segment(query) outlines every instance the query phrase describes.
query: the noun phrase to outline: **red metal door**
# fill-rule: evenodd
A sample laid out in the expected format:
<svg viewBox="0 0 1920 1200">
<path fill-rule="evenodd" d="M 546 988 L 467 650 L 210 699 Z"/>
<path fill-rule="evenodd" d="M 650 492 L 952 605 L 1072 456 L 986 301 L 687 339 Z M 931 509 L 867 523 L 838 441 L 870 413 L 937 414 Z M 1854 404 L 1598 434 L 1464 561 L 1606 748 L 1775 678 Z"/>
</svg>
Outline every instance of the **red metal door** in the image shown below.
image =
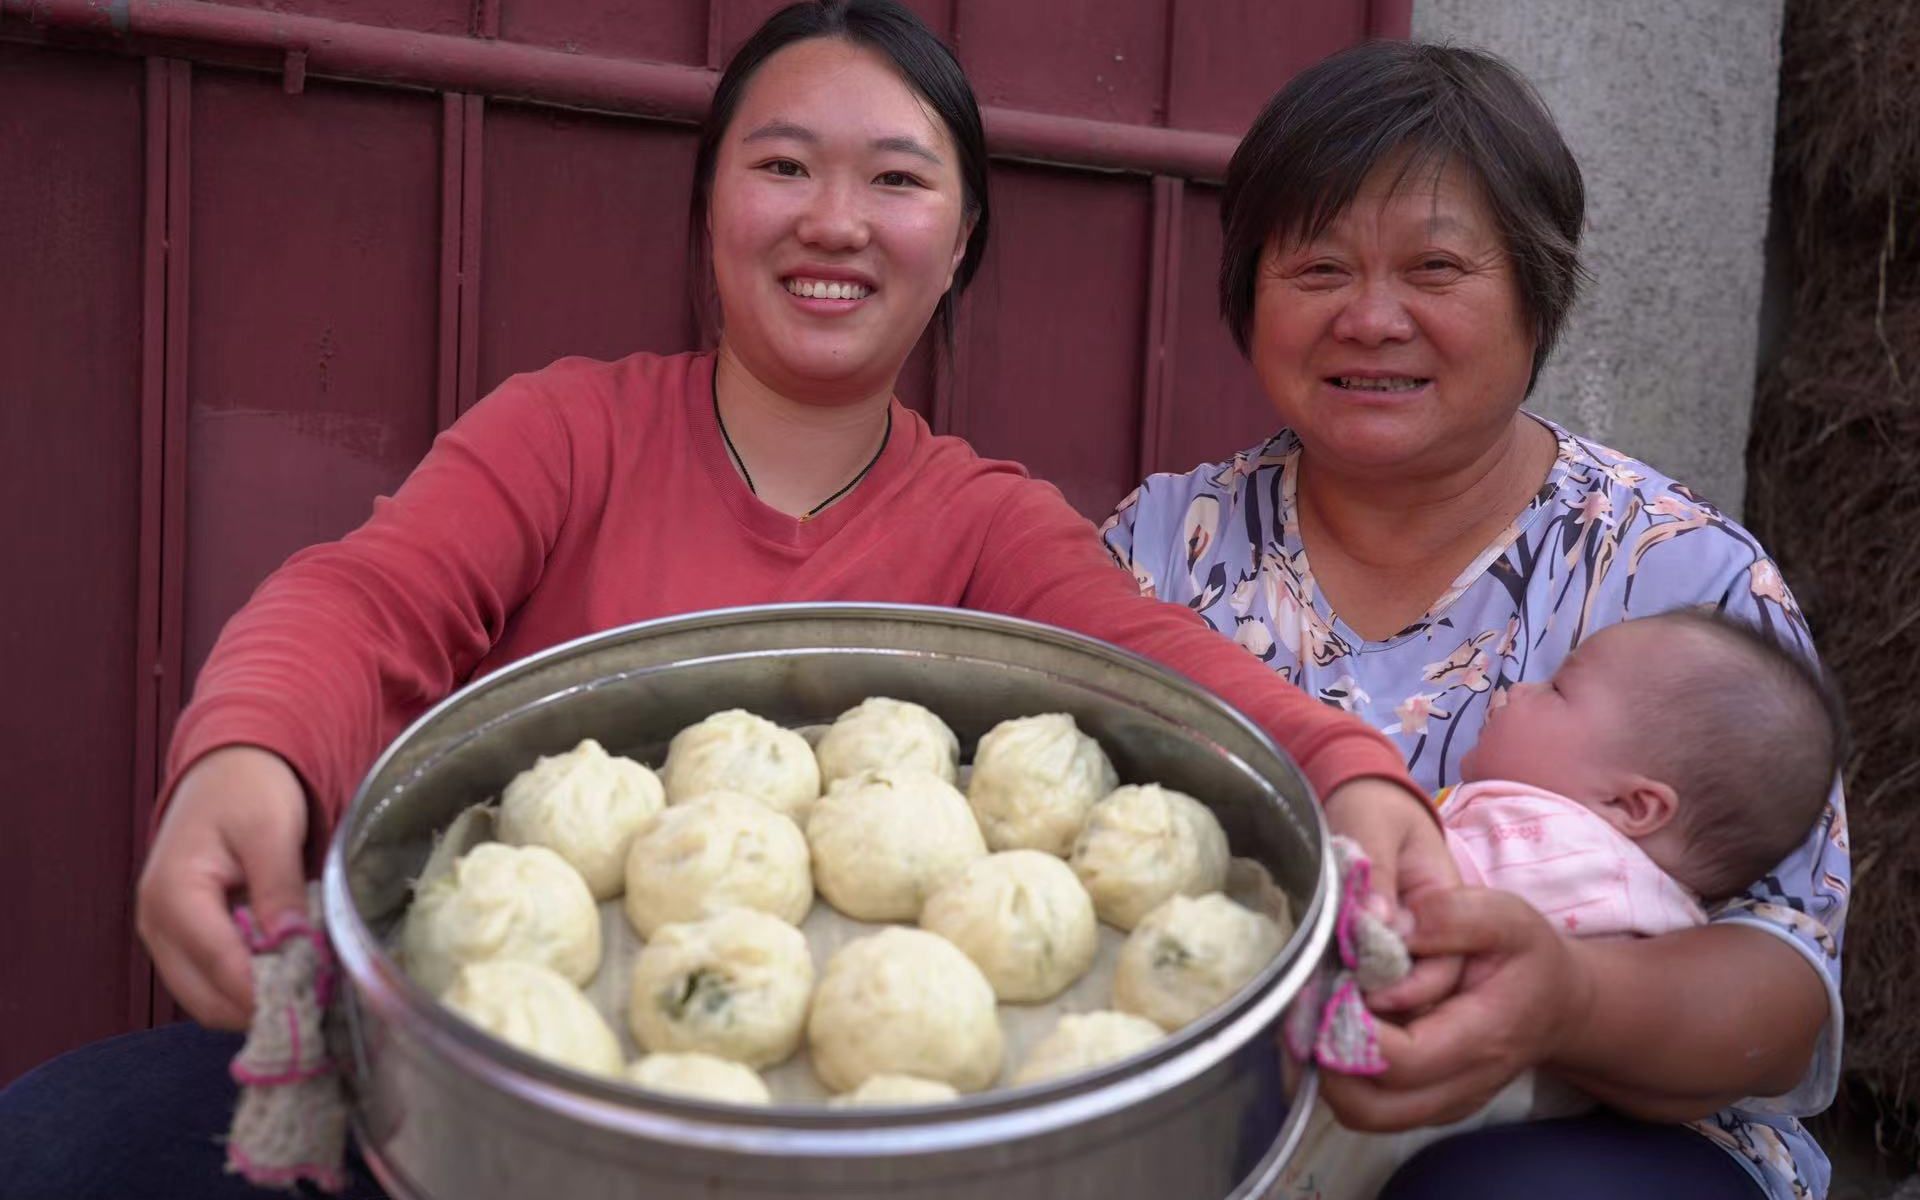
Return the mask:
<svg viewBox="0 0 1920 1200">
<path fill-rule="evenodd" d="M 616 0 L 125 0 L 0 0 L 0 461 L 12 586 L 0 592 L 6 811 L 0 815 L 0 965 L 0 1081 L 69 1046 L 153 1020 L 157 997 L 131 931 L 131 890 L 169 727 L 219 626 L 267 572 L 299 546 L 346 532 L 401 479 L 439 429 L 507 375 L 571 353 L 608 357 L 693 343 L 682 264 L 694 130 L 718 64 L 778 0 L 671 0 L 637 14 Z M 1182 468 L 1254 441 L 1269 417 L 1213 312 L 1218 178 L 1237 134 L 1272 90 L 1297 69 L 1370 34 L 1405 36 L 1411 0 L 917 0 L 912 6 L 954 42 L 986 106 L 996 206 L 994 237 L 944 370 L 923 346 L 901 390 L 941 430 L 967 435 L 984 453 L 1021 459 L 1096 518 L 1147 471 Z"/>
</svg>

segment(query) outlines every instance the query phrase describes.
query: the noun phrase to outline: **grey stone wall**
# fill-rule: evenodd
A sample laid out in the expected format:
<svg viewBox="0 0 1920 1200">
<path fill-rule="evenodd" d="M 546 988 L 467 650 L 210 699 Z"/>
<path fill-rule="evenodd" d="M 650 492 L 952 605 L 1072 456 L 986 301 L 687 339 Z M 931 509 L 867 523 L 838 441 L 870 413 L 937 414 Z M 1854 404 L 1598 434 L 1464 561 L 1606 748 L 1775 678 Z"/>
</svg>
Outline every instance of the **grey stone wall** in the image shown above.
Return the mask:
<svg viewBox="0 0 1920 1200">
<path fill-rule="evenodd" d="M 1531 407 L 1611 446 L 1643 458 L 1737 515 L 1744 490 L 1744 451 L 1752 408 L 1775 116 L 1783 0 L 1415 0 L 1414 37 L 1480 47 L 1502 55 L 1527 74 L 1545 98 L 1582 166 L 1588 189 L 1587 265 L 1595 276 L 1535 394 Z"/>
</svg>

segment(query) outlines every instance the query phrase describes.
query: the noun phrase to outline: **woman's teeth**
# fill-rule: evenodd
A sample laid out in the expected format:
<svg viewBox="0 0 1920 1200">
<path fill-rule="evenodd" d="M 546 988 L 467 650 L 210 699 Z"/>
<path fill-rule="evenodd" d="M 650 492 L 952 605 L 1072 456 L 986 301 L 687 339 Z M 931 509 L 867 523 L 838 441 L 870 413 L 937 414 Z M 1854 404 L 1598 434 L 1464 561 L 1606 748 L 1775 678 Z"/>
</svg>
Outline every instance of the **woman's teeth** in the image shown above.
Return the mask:
<svg viewBox="0 0 1920 1200">
<path fill-rule="evenodd" d="M 788 279 L 783 282 L 786 290 L 799 297 L 838 300 L 858 300 L 866 298 L 872 289 L 862 284 L 851 282 L 799 279 Z"/>
<path fill-rule="evenodd" d="M 1333 381 L 1335 385 L 1344 389 L 1387 392 L 1400 392 L 1416 390 L 1429 381 L 1421 378 L 1407 377 L 1364 378 L 1360 377 L 1335 377 Z"/>
</svg>

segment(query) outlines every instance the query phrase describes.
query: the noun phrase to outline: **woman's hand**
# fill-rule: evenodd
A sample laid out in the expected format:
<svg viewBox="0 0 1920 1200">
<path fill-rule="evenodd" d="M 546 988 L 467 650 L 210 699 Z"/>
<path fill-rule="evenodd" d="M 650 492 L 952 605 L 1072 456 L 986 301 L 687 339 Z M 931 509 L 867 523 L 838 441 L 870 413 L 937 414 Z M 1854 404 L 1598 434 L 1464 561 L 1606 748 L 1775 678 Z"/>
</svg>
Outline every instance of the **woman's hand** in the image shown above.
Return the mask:
<svg viewBox="0 0 1920 1200">
<path fill-rule="evenodd" d="M 1553 1057 L 1586 1021 L 1595 988 L 1577 944 L 1561 937 L 1534 909 L 1512 894 L 1476 888 L 1430 891 L 1411 900 L 1416 925 L 1408 944 L 1416 955 L 1466 955 L 1459 991 L 1428 1013 L 1402 1027 L 1381 1021 L 1378 1039 L 1389 1069 L 1374 1078 L 1322 1075 L 1322 1094 L 1345 1126 L 1362 1131 L 1394 1131 L 1461 1120 L 1483 1106 L 1520 1073 Z"/>
<path fill-rule="evenodd" d="M 1418 897 L 1459 887 L 1459 874 L 1430 806 L 1401 786 L 1383 779 L 1361 778 L 1335 789 L 1322 805 L 1332 832 L 1354 839 L 1371 861 L 1374 914 L 1405 938 L 1414 925 L 1408 906 Z M 1457 956 L 1441 954 L 1418 958 L 1411 973 L 1401 982 L 1368 995 L 1369 1006 L 1380 1012 L 1411 1012 L 1433 1003 L 1451 991 L 1459 979 L 1461 964 Z"/>
<path fill-rule="evenodd" d="M 243 1029 L 251 1015 L 253 996 L 250 956 L 229 911 L 232 893 L 243 892 L 261 923 L 270 928 L 290 912 L 305 915 L 307 908 L 302 852 L 308 825 L 306 796 L 298 777 L 283 759 L 260 748 L 234 745 L 205 755 L 180 781 L 157 834 L 138 885 L 137 928 L 170 992 L 199 1022 L 214 1028 Z"/>
</svg>

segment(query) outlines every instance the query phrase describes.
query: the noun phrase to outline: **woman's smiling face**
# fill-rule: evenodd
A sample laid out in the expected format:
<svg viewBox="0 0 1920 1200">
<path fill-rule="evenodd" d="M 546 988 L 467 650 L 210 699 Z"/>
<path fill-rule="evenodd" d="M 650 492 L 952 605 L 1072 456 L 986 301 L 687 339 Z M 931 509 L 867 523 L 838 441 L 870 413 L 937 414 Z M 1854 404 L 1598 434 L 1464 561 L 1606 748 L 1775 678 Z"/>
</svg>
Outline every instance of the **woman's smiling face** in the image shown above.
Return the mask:
<svg viewBox="0 0 1920 1200">
<path fill-rule="evenodd" d="M 816 402 L 851 401 L 891 389 L 895 376 L 948 288 L 964 253 L 969 228 L 953 141 L 941 121 L 880 54 L 837 38 L 817 38 L 793 44 L 769 58 L 747 86 L 717 153 L 708 223 L 727 346 L 758 380 L 791 399 Z"/>
<path fill-rule="evenodd" d="M 1400 163 L 1391 160 L 1376 171 L 1321 236 L 1267 246 L 1256 284 L 1250 347 L 1255 370 L 1284 424 L 1294 429 L 1311 455 L 1360 471 L 1406 468 L 1423 473 L 1462 467 L 1486 452 L 1509 426 L 1528 388 L 1534 345 L 1508 254 L 1482 190 L 1468 173 L 1451 165 L 1402 173 Z"/>
</svg>

